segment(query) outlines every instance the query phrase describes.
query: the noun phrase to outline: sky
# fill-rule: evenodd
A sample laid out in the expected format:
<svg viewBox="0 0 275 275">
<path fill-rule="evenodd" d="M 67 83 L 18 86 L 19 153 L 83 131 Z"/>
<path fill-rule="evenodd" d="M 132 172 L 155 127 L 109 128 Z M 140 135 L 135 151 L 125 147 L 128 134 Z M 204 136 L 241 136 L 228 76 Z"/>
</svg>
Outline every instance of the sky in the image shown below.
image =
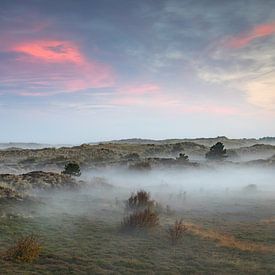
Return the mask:
<svg viewBox="0 0 275 275">
<path fill-rule="evenodd" d="M 80 143 L 136 137 L 157 139 L 172 138 L 213 137 L 223 135 L 234 138 L 248 137 L 275 136 L 275 0 L 230 0 L 207 0 L 201 1 L 175 0 L 0 0 L 0 1 L 0 142 Z"/>
</svg>

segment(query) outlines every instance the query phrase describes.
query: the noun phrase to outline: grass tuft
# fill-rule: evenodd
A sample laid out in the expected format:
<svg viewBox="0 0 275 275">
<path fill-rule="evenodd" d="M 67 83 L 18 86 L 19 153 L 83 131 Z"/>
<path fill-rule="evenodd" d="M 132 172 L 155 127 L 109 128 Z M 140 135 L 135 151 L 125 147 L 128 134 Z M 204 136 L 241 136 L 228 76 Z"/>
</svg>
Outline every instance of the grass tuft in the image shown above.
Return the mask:
<svg viewBox="0 0 275 275">
<path fill-rule="evenodd" d="M 32 262 L 38 258 L 42 249 L 42 247 L 39 242 L 37 236 L 33 235 L 29 235 L 18 240 L 15 245 L 8 249 L 4 257 L 7 260 L 17 260 L 23 262 L 31 263 Z"/>
<path fill-rule="evenodd" d="M 167 229 L 168 237 L 171 242 L 172 245 L 176 245 L 183 237 L 183 236 L 187 230 L 187 226 L 184 225 L 183 220 L 176 220 L 174 224 Z"/>
</svg>

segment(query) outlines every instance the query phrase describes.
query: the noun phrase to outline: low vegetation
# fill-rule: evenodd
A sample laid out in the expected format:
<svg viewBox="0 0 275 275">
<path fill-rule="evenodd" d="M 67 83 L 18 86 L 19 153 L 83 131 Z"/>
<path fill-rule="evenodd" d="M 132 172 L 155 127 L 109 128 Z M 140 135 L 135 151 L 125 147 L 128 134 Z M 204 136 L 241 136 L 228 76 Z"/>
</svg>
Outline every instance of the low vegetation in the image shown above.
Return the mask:
<svg viewBox="0 0 275 275">
<path fill-rule="evenodd" d="M 144 161 L 146 160 L 138 162 L 137 162 L 133 164 L 130 164 L 129 167 L 130 170 L 144 171 L 148 171 L 151 170 L 151 165 L 149 161 Z"/>
<path fill-rule="evenodd" d="M 209 152 L 206 153 L 206 158 L 210 160 L 222 160 L 226 158 L 227 157 L 226 153 L 227 153 L 226 149 L 224 149 L 224 144 L 222 142 L 218 142 L 210 148 Z"/>
<path fill-rule="evenodd" d="M 158 225 L 159 221 L 159 216 L 158 218 L 159 213 L 158 213 L 155 208 L 156 202 L 150 198 L 150 193 L 143 190 L 141 190 L 136 193 L 133 193 L 126 202 L 126 206 L 125 208 L 126 212 L 131 213 L 123 219 L 122 224 L 123 229 L 152 228 Z"/>
<path fill-rule="evenodd" d="M 147 208 L 141 211 L 136 211 L 133 213 L 124 218 L 122 222 L 122 228 L 131 230 L 132 229 L 145 229 L 152 228 L 156 227 L 159 223 L 159 219 L 158 214 L 149 208 Z"/>
<path fill-rule="evenodd" d="M 17 241 L 15 245 L 8 249 L 4 257 L 7 260 L 13 260 L 30 263 L 37 259 L 39 257 L 42 247 L 39 241 L 38 242 L 38 237 L 34 235 L 29 235 L 27 236 L 22 238 Z"/>
<path fill-rule="evenodd" d="M 251 241 L 241 240 L 238 239 L 231 235 L 219 232 L 215 230 L 206 229 L 201 226 L 196 224 L 188 223 L 187 225 L 186 223 L 187 229 L 190 233 L 198 236 L 204 239 L 212 240 L 217 242 L 222 246 L 229 248 L 237 249 L 241 251 L 255 252 L 268 253 L 274 253 L 275 251 L 275 246 L 273 245 L 268 245 Z"/>
<path fill-rule="evenodd" d="M 140 211 L 146 209 L 144 208 L 148 208 L 152 209 L 154 207 L 155 203 L 150 197 L 150 193 L 147 192 L 143 190 L 141 190 L 136 193 L 133 193 L 126 202 L 126 211 Z"/>
<path fill-rule="evenodd" d="M 1 183 L 0 186 L 0 200 L 3 199 L 7 199 L 22 200 L 24 196 L 22 196 L 24 195 L 13 188 L 11 188 L 4 183 Z"/>
<path fill-rule="evenodd" d="M 25 192 L 29 191 L 33 189 L 41 189 L 45 190 L 56 189 L 66 188 L 73 189 L 78 187 L 79 183 L 73 178 L 68 175 L 58 173 L 38 171 L 29 172 L 24 174 L 14 175 L 16 174 L 0 174 L 0 185 L 6 188 L 5 194 L 13 192 L 7 190 L 7 188 L 17 192 Z"/>
<path fill-rule="evenodd" d="M 273 274 L 275 270 L 274 260 L 275 252 L 274 226 L 275 220 L 273 213 L 275 208 L 274 194 L 265 188 L 274 179 L 274 170 L 263 170 L 260 174 L 259 180 L 253 178 L 252 170 L 245 170 L 231 179 L 225 171 L 220 181 L 219 174 L 215 178 L 216 167 L 238 166 L 243 164 L 233 162 L 231 156 L 232 151 L 244 152 L 239 156 L 247 156 L 255 152 L 263 152 L 263 145 L 234 149 L 227 139 L 221 138 L 222 146 L 215 144 L 219 139 L 201 140 L 205 145 L 183 142 L 177 143 L 141 144 L 116 144 L 86 145 L 70 148 L 31 150 L 3 150 L 1 160 L 3 173 L 0 177 L 0 274 L 107 274 L 111 273 L 120 274 L 234 274 Z M 218 165 L 215 161 L 204 163 L 203 159 L 209 147 L 214 144 L 206 159 L 221 160 L 228 156 L 230 162 L 224 161 Z M 29 233 L 38 231 L 43 237 L 43 254 L 40 239 Z M 10 243 L 13 237 L 24 235 L 11 248 Z M 275 157 L 260 161 L 269 165 L 274 165 Z M 73 176 L 81 176 L 80 166 L 85 174 L 82 182 Z M 275 149 L 275 145 L 265 149 L 271 154 Z M 145 189 L 130 193 L 137 186 Z M 198 166 L 193 165 L 196 156 L 200 162 Z M 210 190 L 209 180 L 213 183 L 213 194 Z M 136 171 L 126 171 L 128 165 Z M 39 171 L 30 172 L 35 165 Z M 185 220 L 175 220 L 182 216 Z M 154 171 L 147 173 L 152 166 Z M 224 143 L 229 150 L 224 150 Z M 128 232 L 139 234 L 122 234 Z M 60 172 L 66 163 L 64 171 Z"/>
<path fill-rule="evenodd" d="M 187 155 L 184 153 L 180 153 L 178 157 L 177 156 L 177 160 L 182 161 L 187 161 L 185 162 L 189 161 L 189 159 L 188 155 Z"/>
<path fill-rule="evenodd" d="M 174 224 L 170 226 L 167 230 L 168 238 L 171 242 L 172 245 L 176 245 L 183 237 L 187 230 L 187 228 L 183 222 L 182 218 L 181 220 L 176 220 Z"/>
<path fill-rule="evenodd" d="M 64 174 L 66 174 L 72 176 L 80 176 L 81 174 L 80 168 L 79 164 L 78 164 L 74 162 L 69 162 L 71 163 L 66 164 L 64 169 L 65 170 L 61 172 Z"/>
</svg>

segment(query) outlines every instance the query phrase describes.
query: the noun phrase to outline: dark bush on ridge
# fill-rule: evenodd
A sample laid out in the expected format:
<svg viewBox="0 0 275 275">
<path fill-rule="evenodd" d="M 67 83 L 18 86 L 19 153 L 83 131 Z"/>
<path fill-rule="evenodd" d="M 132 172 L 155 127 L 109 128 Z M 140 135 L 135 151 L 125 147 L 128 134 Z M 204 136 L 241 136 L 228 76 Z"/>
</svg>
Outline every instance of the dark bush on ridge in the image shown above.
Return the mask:
<svg viewBox="0 0 275 275">
<path fill-rule="evenodd" d="M 222 142 L 218 142 L 210 148 L 209 152 L 206 153 L 206 158 L 210 160 L 222 160 L 226 158 L 227 156 L 226 152 L 227 152 L 225 148 L 224 150 L 224 144 Z"/>
<path fill-rule="evenodd" d="M 67 164 L 66 163 L 64 170 L 63 172 L 62 170 L 62 174 L 65 174 L 73 176 L 80 176 L 81 174 L 80 167 L 77 163 L 71 162 Z"/>
<path fill-rule="evenodd" d="M 177 160 L 186 162 L 190 161 L 189 160 L 188 154 L 187 156 L 185 153 L 180 153 L 178 157 L 177 156 Z"/>
</svg>

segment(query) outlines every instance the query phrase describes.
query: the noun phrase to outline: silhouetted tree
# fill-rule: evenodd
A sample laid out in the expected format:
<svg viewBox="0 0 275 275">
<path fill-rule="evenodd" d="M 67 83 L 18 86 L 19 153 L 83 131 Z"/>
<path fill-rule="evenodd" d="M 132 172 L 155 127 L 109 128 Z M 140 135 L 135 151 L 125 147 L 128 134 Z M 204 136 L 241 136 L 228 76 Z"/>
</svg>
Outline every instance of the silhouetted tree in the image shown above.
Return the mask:
<svg viewBox="0 0 275 275">
<path fill-rule="evenodd" d="M 64 169 L 65 170 L 61 172 L 64 174 L 66 174 L 74 176 L 79 176 L 81 175 L 80 166 L 76 163 L 73 162 L 66 164 Z"/>
<path fill-rule="evenodd" d="M 209 152 L 206 153 L 206 158 L 208 159 L 217 160 L 221 160 L 227 157 L 226 153 L 226 149 L 224 149 L 224 144 L 220 142 L 217 142 L 216 144 L 211 147 Z"/>
</svg>

